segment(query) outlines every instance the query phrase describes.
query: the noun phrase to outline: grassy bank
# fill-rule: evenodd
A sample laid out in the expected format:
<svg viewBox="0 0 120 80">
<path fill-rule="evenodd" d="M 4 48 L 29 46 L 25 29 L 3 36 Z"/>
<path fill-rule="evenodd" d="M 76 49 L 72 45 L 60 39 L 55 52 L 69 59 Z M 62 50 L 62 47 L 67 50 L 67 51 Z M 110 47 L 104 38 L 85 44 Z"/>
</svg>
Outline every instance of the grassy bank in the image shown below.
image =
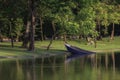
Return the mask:
<svg viewBox="0 0 120 80">
<path fill-rule="evenodd" d="M 1 43 L 0 41 L 0 56 L 22 56 L 27 55 L 25 56 L 30 55 L 28 56 L 43 54 L 50 54 L 52 53 L 59 54 L 63 53 L 66 49 L 64 46 L 64 42 L 61 40 L 57 40 L 53 41 L 53 43 L 50 48 L 50 51 L 47 51 L 46 49 L 47 45 L 48 47 L 49 41 L 41 41 L 43 42 L 39 41 L 36 41 L 35 44 L 36 47 L 34 52 L 30 52 L 23 48 L 20 48 L 21 44 L 21 42 L 17 42 L 13 43 L 15 44 L 15 46 L 14 48 L 11 48 L 11 46 L 10 42 L 3 42 Z M 94 45 L 87 45 L 87 42 L 84 40 L 75 40 L 77 41 L 69 40 L 68 43 L 70 44 L 81 48 L 84 49 L 92 51 L 96 51 L 97 52 L 102 51 L 117 50 L 119 51 L 120 49 L 120 44 L 119 40 L 120 42 L 120 37 L 114 37 L 116 38 L 112 41 L 108 41 L 108 38 L 105 38 L 101 41 L 97 41 L 97 48 L 94 47 Z"/>
</svg>

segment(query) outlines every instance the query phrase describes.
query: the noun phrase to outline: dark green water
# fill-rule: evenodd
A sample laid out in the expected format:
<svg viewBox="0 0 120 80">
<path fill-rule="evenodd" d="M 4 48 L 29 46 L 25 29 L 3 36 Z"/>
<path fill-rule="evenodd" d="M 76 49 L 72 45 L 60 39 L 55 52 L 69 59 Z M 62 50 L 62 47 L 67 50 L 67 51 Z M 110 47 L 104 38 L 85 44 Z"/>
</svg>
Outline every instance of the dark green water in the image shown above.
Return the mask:
<svg viewBox="0 0 120 80">
<path fill-rule="evenodd" d="M 80 56 L 69 58 L 65 55 L 59 56 L 54 56 L 45 58 L 33 59 L 25 59 L 23 60 L 17 59 L 10 61 L 0 61 L 0 80 L 120 80 L 120 53 L 106 53 L 98 54 L 99 53 L 95 54 L 83 56 Z"/>
</svg>

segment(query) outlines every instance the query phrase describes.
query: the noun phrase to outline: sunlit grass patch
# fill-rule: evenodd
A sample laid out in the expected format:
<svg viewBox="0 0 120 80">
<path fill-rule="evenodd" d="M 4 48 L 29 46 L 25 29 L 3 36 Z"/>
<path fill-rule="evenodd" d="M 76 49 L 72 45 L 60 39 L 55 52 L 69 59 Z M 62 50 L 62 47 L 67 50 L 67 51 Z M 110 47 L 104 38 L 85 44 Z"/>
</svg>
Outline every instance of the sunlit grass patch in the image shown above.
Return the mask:
<svg viewBox="0 0 120 80">
<path fill-rule="evenodd" d="M 66 49 L 64 45 L 64 41 L 62 40 L 53 40 L 53 42 L 51 46 L 49 51 L 47 51 L 47 46 L 49 45 L 50 41 L 48 40 L 44 41 L 36 41 L 35 44 L 35 51 L 31 52 L 24 48 L 20 48 L 22 43 L 20 42 L 15 42 L 14 44 L 15 48 L 14 46 L 12 49 L 11 44 L 10 42 L 1 42 L 0 45 L 0 56 L 16 56 L 29 55 L 33 55 L 37 54 L 38 55 L 40 54 L 44 54 L 48 53 L 46 54 L 57 53 L 55 54 L 60 53 L 64 53 L 62 52 L 66 51 Z M 120 48 L 120 41 L 119 43 L 120 37 L 115 37 L 114 40 L 110 41 L 109 42 L 109 38 L 103 38 L 103 40 L 99 41 L 97 41 L 97 45 L 96 49 L 94 45 L 87 45 L 87 41 L 85 40 L 68 40 L 68 43 L 71 45 L 76 46 L 83 49 L 93 51 L 103 51 L 107 50 L 105 51 L 110 50 L 119 50 Z"/>
</svg>

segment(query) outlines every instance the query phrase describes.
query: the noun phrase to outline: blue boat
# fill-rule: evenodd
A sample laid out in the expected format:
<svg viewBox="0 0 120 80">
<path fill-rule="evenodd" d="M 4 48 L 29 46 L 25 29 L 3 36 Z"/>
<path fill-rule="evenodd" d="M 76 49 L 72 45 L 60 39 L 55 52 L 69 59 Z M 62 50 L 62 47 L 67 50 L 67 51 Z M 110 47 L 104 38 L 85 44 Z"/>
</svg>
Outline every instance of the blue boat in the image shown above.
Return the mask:
<svg viewBox="0 0 120 80">
<path fill-rule="evenodd" d="M 81 54 L 79 55 L 92 54 L 96 52 L 88 51 L 83 49 L 77 48 L 79 47 L 72 46 L 68 44 L 65 44 L 65 46 L 69 52 L 71 52 L 73 54 Z"/>
</svg>

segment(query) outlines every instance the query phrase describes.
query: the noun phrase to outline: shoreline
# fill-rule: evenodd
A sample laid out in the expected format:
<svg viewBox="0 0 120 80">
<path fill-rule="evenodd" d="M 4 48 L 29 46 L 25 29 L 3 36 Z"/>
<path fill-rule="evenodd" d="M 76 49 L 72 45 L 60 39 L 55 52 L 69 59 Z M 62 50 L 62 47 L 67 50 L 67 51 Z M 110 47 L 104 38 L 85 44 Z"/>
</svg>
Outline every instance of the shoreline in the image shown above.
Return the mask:
<svg viewBox="0 0 120 80">
<path fill-rule="evenodd" d="M 61 55 L 65 55 L 69 54 L 69 51 L 68 53 L 66 49 L 65 51 L 60 51 L 51 53 L 51 52 L 39 54 L 33 53 L 31 53 L 23 55 L 16 55 L 18 56 L 14 55 L 13 56 L 11 55 L 6 55 L 8 56 L 2 55 L 0 55 L 0 62 L 2 58 L 3 59 L 32 59 L 37 58 L 48 57 Z M 90 50 L 96 53 L 102 53 L 109 52 L 107 53 L 114 52 L 120 52 L 120 49 L 111 49 L 107 50 Z"/>
</svg>

